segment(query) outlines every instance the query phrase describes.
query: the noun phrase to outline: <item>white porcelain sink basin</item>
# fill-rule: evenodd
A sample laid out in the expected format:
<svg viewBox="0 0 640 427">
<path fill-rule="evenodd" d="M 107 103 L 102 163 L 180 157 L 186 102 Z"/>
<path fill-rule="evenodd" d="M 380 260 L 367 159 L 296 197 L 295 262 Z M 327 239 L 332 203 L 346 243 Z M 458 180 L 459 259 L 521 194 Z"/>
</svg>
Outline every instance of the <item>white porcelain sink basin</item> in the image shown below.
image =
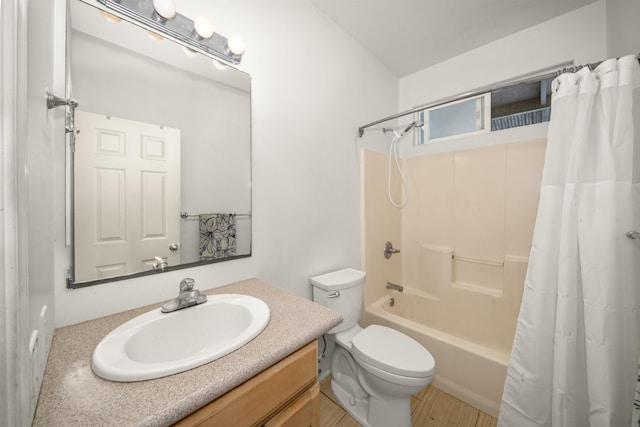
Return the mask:
<svg viewBox="0 0 640 427">
<path fill-rule="evenodd" d="M 159 308 L 141 315 L 117 327 L 100 342 L 93 353 L 92 362 L 93 371 L 99 376 L 108 380 L 125 382 L 153 379 L 181 372 L 203 365 L 226 355 L 243 346 L 259 334 L 269 322 L 270 314 L 268 306 L 260 299 L 246 295 L 230 294 L 208 295 L 208 300 L 201 304 L 169 313 L 161 313 Z"/>
</svg>

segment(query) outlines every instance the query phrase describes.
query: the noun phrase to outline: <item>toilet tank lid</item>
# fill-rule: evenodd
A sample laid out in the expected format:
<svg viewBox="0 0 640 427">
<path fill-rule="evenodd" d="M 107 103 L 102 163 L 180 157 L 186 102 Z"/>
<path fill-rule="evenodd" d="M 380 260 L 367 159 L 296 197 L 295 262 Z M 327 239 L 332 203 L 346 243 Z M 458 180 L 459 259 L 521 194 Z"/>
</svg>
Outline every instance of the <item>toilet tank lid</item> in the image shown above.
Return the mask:
<svg viewBox="0 0 640 427">
<path fill-rule="evenodd" d="M 336 271 L 317 276 L 311 278 L 311 284 L 325 290 L 329 290 L 346 289 L 361 284 L 367 273 L 350 268 L 346 268 L 341 270 Z"/>
</svg>

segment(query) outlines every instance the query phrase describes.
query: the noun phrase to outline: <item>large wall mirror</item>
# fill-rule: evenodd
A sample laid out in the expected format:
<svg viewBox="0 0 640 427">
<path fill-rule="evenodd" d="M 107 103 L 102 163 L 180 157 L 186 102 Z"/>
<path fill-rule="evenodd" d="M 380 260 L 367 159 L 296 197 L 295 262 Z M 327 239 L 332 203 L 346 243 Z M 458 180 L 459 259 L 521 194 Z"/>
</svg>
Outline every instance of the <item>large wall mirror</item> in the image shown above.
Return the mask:
<svg viewBox="0 0 640 427">
<path fill-rule="evenodd" d="M 69 0 L 68 54 L 69 80 L 72 96 L 80 103 L 75 113 L 75 150 L 71 156 L 69 177 L 72 183 L 73 267 L 67 282 L 68 287 L 75 288 L 190 266 L 245 257 L 251 255 L 251 120 L 250 75 L 106 13 L 90 1 Z"/>
</svg>

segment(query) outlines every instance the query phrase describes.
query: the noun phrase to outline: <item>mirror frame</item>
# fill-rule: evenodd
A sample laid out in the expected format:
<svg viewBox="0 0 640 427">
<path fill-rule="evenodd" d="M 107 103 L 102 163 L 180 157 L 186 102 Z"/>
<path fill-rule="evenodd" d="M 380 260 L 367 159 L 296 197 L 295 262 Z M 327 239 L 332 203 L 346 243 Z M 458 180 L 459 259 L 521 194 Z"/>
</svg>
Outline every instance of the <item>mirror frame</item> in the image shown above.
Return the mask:
<svg viewBox="0 0 640 427">
<path fill-rule="evenodd" d="M 198 48 L 198 53 L 203 55 L 247 76 L 249 83 L 249 142 L 249 198 L 250 208 L 249 212 L 251 223 L 250 230 L 249 253 L 236 255 L 223 258 L 201 260 L 168 266 L 161 270 L 149 270 L 98 279 L 79 282 L 75 282 L 75 222 L 74 195 L 75 173 L 75 159 L 73 146 L 75 142 L 75 136 L 67 137 L 70 133 L 65 134 L 67 162 L 67 189 L 70 201 L 67 205 L 66 221 L 69 232 L 67 233 L 68 245 L 70 249 L 71 265 L 67 270 L 66 285 L 67 289 L 76 289 L 118 281 L 153 275 L 161 273 L 251 257 L 253 250 L 253 193 L 251 184 L 253 180 L 252 155 L 252 149 L 251 92 L 251 75 L 235 67 L 235 63 L 222 61 L 219 57 Z M 66 0 L 67 11 L 66 32 L 66 67 L 71 67 L 71 62 L 69 54 L 71 47 L 70 1 L 78 1 L 87 5 L 114 15 L 131 24 L 143 29 L 148 29 L 144 24 L 111 9 L 107 9 L 100 0 Z M 192 45 L 175 38 L 170 34 L 164 33 L 160 35 L 173 42 L 193 50 Z M 155 27 L 154 32 L 160 32 Z"/>
</svg>

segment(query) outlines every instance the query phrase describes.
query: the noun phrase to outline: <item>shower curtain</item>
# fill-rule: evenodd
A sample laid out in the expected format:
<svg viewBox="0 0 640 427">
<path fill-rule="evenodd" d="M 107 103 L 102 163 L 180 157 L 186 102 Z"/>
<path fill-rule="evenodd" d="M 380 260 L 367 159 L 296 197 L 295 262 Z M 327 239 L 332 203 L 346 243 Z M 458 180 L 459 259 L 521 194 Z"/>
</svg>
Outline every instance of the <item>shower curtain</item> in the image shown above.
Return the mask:
<svg viewBox="0 0 640 427">
<path fill-rule="evenodd" d="M 626 232 L 633 230 L 640 231 L 640 68 L 635 56 L 606 60 L 593 71 L 586 67 L 575 73 L 561 74 L 553 83 L 552 109 L 539 204 L 522 304 L 502 399 L 498 425 L 504 427 L 551 426 L 581 427 L 590 426 L 630 426 L 636 387 L 640 334 L 640 241 L 626 238 Z"/>
</svg>

